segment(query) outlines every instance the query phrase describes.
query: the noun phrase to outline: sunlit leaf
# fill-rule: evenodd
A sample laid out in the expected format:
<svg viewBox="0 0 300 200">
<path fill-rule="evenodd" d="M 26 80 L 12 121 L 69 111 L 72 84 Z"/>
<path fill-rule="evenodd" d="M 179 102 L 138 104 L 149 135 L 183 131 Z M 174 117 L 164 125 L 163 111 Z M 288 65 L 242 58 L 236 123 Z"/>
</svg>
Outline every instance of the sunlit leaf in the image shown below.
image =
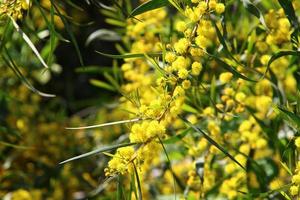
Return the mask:
<svg viewBox="0 0 300 200">
<path fill-rule="evenodd" d="M 93 41 L 97 39 L 105 41 L 120 41 L 121 39 L 120 35 L 117 33 L 113 31 L 106 29 L 100 29 L 91 33 L 87 39 L 85 43 L 86 47 L 87 46 Z"/>
<path fill-rule="evenodd" d="M 267 26 L 264 19 L 263 15 L 259 9 L 249 0 L 240 0 L 242 1 L 244 6 L 247 10 L 249 12 L 260 20 L 261 24 L 267 29 Z"/>
<path fill-rule="evenodd" d="M 105 89 L 112 91 L 116 91 L 114 90 L 116 89 L 107 83 L 99 80 L 93 79 L 91 79 L 90 82 L 92 85 Z"/>
<path fill-rule="evenodd" d="M 71 158 L 61 162 L 58 164 L 63 164 L 69 162 L 83 158 L 93 155 L 108 151 L 114 150 L 119 148 L 122 147 L 131 146 L 136 144 L 134 143 L 126 143 L 122 144 L 118 144 L 104 147 L 91 151 L 87 153 L 82 154 Z"/>
<path fill-rule="evenodd" d="M 169 5 L 169 1 L 167 0 L 150 0 L 148 1 L 147 1 L 136 8 L 130 13 L 129 17 L 135 16 L 151 10 L 152 10 Z"/>
<path fill-rule="evenodd" d="M 222 152 L 233 161 L 243 169 L 246 171 L 245 167 L 241 164 L 230 154 L 229 153 L 225 148 L 220 145 L 214 140 L 205 132 L 199 128 L 192 124 L 188 121 L 185 119 L 181 117 L 180 117 L 187 125 L 193 129 L 198 133 L 204 137 L 207 141 L 218 149 Z"/>
<path fill-rule="evenodd" d="M 102 127 L 115 125 L 120 124 L 129 123 L 136 122 L 142 119 L 138 118 L 137 118 L 135 119 L 125 120 L 112 122 L 100 124 L 88 126 L 78 127 L 66 127 L 66 129 L 75 130 L 87 129 L 98 128 Z"/>
<path fill-rule="evenodd" d="M 49 68 L 47 64 L 45 63 L 44 59 L 43 59 L 38 51 L 30 39 L 22 30 L 16 22 L 11 16 L 10 18 L 16 30 L 21 36 L 28 45 L 32 50 L 40 61 L 45 68 Z"/>
<path fill-rule="evenodd" d="M 264 77 L 268 71 L 269 71 L 270 67 L 271 64 L 276 60 L 282 57 L 290 55 L 296 56 L 300 57 L 300 51 L 295 51 L 292 50 L 288 51 L 280 51 L 271 56 L 270 60 L 268 61 L 267 68 L 264 74 Z"/>
<path fill-rule="evenodd" d="M 145 57 L 145 54 L 143 53 L 129 53 L 121 55 L 110 54 L 104 53 L 97 51 L 95 52 L 98 53 L 101 55 L 112 58 L 118 59 L 133 58 L 138 58 Z M 161 53 L 148 53 L 147 55 L 151 57 L 156 56 L 161 56 Z"/>
</svg>

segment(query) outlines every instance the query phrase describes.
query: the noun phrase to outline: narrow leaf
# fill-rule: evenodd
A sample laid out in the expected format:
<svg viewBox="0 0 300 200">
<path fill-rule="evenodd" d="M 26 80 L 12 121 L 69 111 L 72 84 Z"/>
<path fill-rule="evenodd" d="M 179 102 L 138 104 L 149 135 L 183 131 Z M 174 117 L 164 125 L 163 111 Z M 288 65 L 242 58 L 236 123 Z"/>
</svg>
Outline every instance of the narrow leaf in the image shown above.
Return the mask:
<svg viewBox="0 0 300 200">
<path fill-rule="evenodd" d="M 300 117 L 297 115 L 285 109 L 275 105 L 272 106 L 274 111 L 278 114 L 283 117 L 283 119 L 287 121 L 292 127 L 298 130 L 300 130 Z"/>
<path fill-rule="evenodd" d="M 259 19 L 262 25 L 267 29 L 268 29 L 264 19 L 263 15 L 259 9 L 251 2 L 248 0 L 242 0 L 243 4 L 246 9 L 246 10 Z"/>
<path fill-rule="evenodd" d="M 191 130 L 191 128 L 187 128 L 189 129 L 186 129 L 180 133 L 169 138 L 164 140 L 163 143 L 166 144 L 173 144 L 178 141 L 181 141 L 183 137 L 184 138 Z"/>
<path fill-rule="evenodd" d="M 136 122 L 142 119 L 138 118 L 137 118 L 135 119 L 125 120 L 112 122 L 106 123 L 95 125 L 80 127 L 66 127 L 66 129 L 73 130 L 89 129 L 102 127 L 114 125 L 118 124 L 122 124 L 127 123 Z"/>
<path fill-rule="evenodd" d="M 198 113 L 197 109 L 196 109 L 193 107 L 187 104 L 183 104 L 182 109 L 187 112 L 194 113 Z"/>
<path fill-rule="evenodd" d="M 296 29 L 300 28 L 299 27 L 299 24 L 298 19 L 295 13 L 295 11 L 292 4 L 292 1 L 288 0 L 278 0 L 279 3 L 283 9 L 286 15 L 292 26 Z"/>
<path fill-rule="evenodd" d="M 209 55 L 212 57 L 219 63 L 221 67 L 225 69 L 227 71 L 231 72 L 235 77 L 243 79 L 249 81 L 254 82 L 258 82 L 255 80 L 253 80 L 245 76 L 240 73 L 235 69 L 228 64 L 224 61 L 218 57 L 213 55 Z"/>
<path fill-rule="evenodd" d="M 138 58 L 145 57 L 145 54 L 143 53 L 134 53 L 136 54 L 130 53 L 124 54 L 122 55 L 108 54 L 97 51 L 95 52 L 98 53 L 101 55 L 112 58 L 118 59 L 133 58 Z M 151 57 L 156 56 L 160 56 L 163 54 L 159 53 L 148 53 L 150 54 L 146 54 Z"/>
<path fill-rule="evenodd" d="M 74 45 L 75 49 L 76 52 L 79 59 L 81 65 L 85 65 L 83 63 L 83 59 L 77 42 L 72 30 L 71 29 L 71 28 L 65 16 L 61 14 L 60 10 L 59 9 L 55 4 L 53 1 L 54 0 L 49 0 L 51 1 L 51 5 L 53 5 L 57 13 L 61 19 L 65 27 L 65 29 L 70 37 L 73 45 Z"/>
<path fill-rule="evenodd" d="M 174 175 L 174 173 L 171 166 L 171 162 L 169 156 L 165 147 L 161 139 L 158 137 L 159 140 L 161 145 L 162 145 L 163 149 L 167 159 L 167 162 L 169 169 L 171 172 L 172 173 L 173 185 L 174 199 L 176 200 L 176 181 Z"/>
<path fill-rule="evenodd" d="M 135 143 L 125 143 L 123 144 L 118 144 L 110 146 L 103 147 L 89 152 L 87 153 L 82 154 L 78 156 L 76 156 L 61 162 L 58 164 L 63 164 L 68 162 L 80 159 L 86 157 L 96 154 L 117 149 L 121 147 L 123 147 L 135 145 Z"/>
<path fill-rule="evenodd" d="M 115 91 L 115 88 L 110 85 L 109 84 L 99 80 L 93 79 L 92 78 L 89 82 L 93 85 L 98 87 L 106 89 L 111 91 Z"/>
<path fill-rule="evenodd" d="M 31 147 L 19 145 L 16 145 L 11 143 L 3 142 L 5 141 L 0 141 L 0 147 L 1 145 L 5 146 L 12 147 L 16 149 L 23 149 L 25 150 L 28 149 L 26 150 L 33 149 L 35 148 Z"/>
<path fill-rule="evenodd" d="M 96 73 L 111 72 L 112 70 L 112 68 L 111 67 L 103 66 L 85 66 L 83 67 L 77 67 L 75 70 L 75 72 L 80 73 Z"/>
<path fill-rule="evenodd" d="M 202 130 L 195 126 L 185 119 L 181 117 L 180 117 L 188 126 L 192 128 L 198 133 L 202 135 L 203 135 L 204 138 L 214 146 L 224 153 L 224 154 L 237 164 L 243 169 L 246 171 L 245 167 L 243 166 L 225 149 L 214 140 L 206 133 Z"/>
<path fill-rule="evenodd" d="M 142 4 L 136 8 L 130 13 L 129 17 L 132 17 L 146 12 L 152 10 L 169 5 L 169 4 L 168 0 L 150 0 Z"/>
<path fill-rule="evenodd" d="M 36 48 L 29 38 L 21 29 L 14 19 L 11 17 L 10 16 L 11 22 L 12 20 L 13 25 L 18 33 L 19 33 L 24 40 L 32 50 L 40 61 L 45 68 L 49 68 L 47 64 L 46 64 L 44 60 L 41 56 Z"/>
<path fill-rule="evenodd" d="M 234 57 L 231 52 L 230 52 L 225 40 L 225 38 L 223 36 L 216 23 L 212 20 L 212 22 L 216 30 L 217 36 L 220 43 L 221 43 L 226 54 L 230 56 L 230 58 L 231 58 L 237 63 L 239 63 Z"/>
<path fill-rule="evenodd" d="M 105 41 L 120 41 L 121 39 L 120 35 L 117 33 L 111 30 L 105 29 L 100 29 L 91 33 L 88 37 L 85 43 L 86 47 L 87 46 L 93 41 L 97 39 Z"/>
<path fill-rule="evenodd" d="M 282 57 L 290 55 L 296 56 L 300 57 L 300 51 L 297 51 L 289 50 L 287 51 L 280 51 L 271 56 L 270 60 L 268 61 L 267 68 L 262 78 L 264 78 L 264 77 L 269 70 L 270 69 L 270 65 L 276 60 Z"/>
<path fill-rule="evenodd" d="M 293 176 L 293 174 L 291 170 L 290 170 L 286 164 L 287 163 L 285 163 L 281 161 L 280 162 L 282 166 L 290 175 L 291 176 Z"/>
<path fill-rule="evenodd" d="M 287 200 L 293 200 L 285 193 L 287 192 L 281 191 L 280 190 L 280 194 Z"/>
<path fill-rule="evenodd" d="M 135 175 L 138 187 L 138 192 L 139 196 L 138 194 L 138 200 L 142 200 L 142 192 L 141 185 L 139 177 L 135 164 L 133 163 Z"/>
<path fill-rule="evenodd" d="M 17 76 L 27 88 L 36 93 L 40 95 L 40 96 L 49 97 L 55 97 L 55 95 L 51 94 L 44 93 L 36 89 L 26 78 L 21 72 L 16 65 L 8 53 L 7 49 L 5 48 L 4 48 L 9 59 L 8 61 L 3 55 L 2 57 L 4 61 L 7 65 Z"/>
</svg>

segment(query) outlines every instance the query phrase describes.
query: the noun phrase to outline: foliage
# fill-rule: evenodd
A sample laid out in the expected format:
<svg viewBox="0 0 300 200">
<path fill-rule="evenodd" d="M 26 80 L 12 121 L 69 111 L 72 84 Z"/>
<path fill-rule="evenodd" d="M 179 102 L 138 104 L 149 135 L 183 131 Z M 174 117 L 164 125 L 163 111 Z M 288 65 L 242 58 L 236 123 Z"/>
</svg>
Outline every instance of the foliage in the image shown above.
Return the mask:
<svg viewBox="0 0 300 200">
<path fill-rule="evenodd" d="M 94 31 L 86 38 L 86 45 L 90 45 L 97 40 L 104 40 L 113 43 L 118 53 L 111 54 L 105 48 L 95 50 L 100 56 L 112 59 L 112 67 L 81 67 L 76 70 L 80 73 L 102 73 L 101 80 L 90 78 L 90 84 L 99 87 L 100 92 L 113 92 L 118 98 L 110 98 L 111 104 L 103 103 L 91 117 L 79 119 L 71 117 L 67 120 L 63 108 L 61 118 L 56 117 L 57 107 L 51 108 L 51 100 L 43 103 L 39 96 L 50 96 L 35 89 L 34 80 L 39 80 L 42 76 L 33 76 L 34 72 L 40 70 L 39 65 L 46 67 L 45 71 L 51 74 L 55 63 L 54 51 L 60 41 L 66 40 L 57 32 L 65 30 L 77 53 L 80 63 L 84 64 L 80 49 L 69 21 L 70 17 L 65 13 L 67 5 L 80 9 L 71 0 L 62 5 L 55 1 L 49 1 L 46 9 L 36 0 L 31 8 L 27 1 L 2 1 L 1 14 L 6 25 L 1 30 L 1 53 L 4 78 L 13 80 L 3 91 L 3 97 L 1 103 L 4 107 L 1 119 L 3 123 L 2 152 L 11 151 L 6 161 L 18 166 L 30 159 L 34 163 L 26 168 L 2 167 L 6 183 L 0 191 L 5 195 L 31 196 L 34 200 L 37 190 L 42 198 L 74 198 L 120 199 L 299 199 L 300 180 L 298 155 L 300 146 L 299 87 L 299 33 L 300 2 L 296 1 L 273 1 L 171 0 L 158 0 L 142 1 L 138 4 L 127 0 L 112 1 L 109 6 L 99 1 L 89 1 L 105 18 L 105 22 L 113 27 L 109 30 L 105 28 Z M 38 41 L 24 34 L 28 27 L 18 25 L 19 21 L 35 20 L 23 18 L 23 12 L 29 8 L 41 14 L 45 22 L 42 26 L 50 31 L 48 41 L 41 51 L 37 51 Z M 47 180 L 53 179 L 50 172 L 60 162 L 54 183 L 43 183 L 42 190 L 35 187 L 40 184 L 25 179 L 19 184 L 10 175 L 25 173 L 25 177 L 38 169 L 47 175 Z M 47 152 L 29 153 L 44 143 L 32 144 L 37 134 L 51 138 L 46 144 Z M 19 56 L 28 54 L 36 61 L 30 64 L 26 59 L 23 64 L 33 66 L 25 70 L 20 68 L 22 63 Z M 79 170 L 90 187 L 81 184 L 76 172 L 71 173 L 70 167 Z M 93 179 L 98 176 L 105 179 L 100 185 Z M 16 103 L 20 103 L 26 108 L 16 109 Z M 61 192 L 59 196 L 51 195 L 51 191 Z M 20 54 L 17 47 L 21 45 L 24 50 Z M 76 163 L 84 163 L 82 167 L 72 166 Z M 89 138 L 89 143 L 82 142 L 82 138 Z M 100 158 L 88 157 L 102 153 Z M 53 137 L 58 131 L 61 139 Z M 71 132 L 63 129 L 66 123 Z M 9 81 L 2 81 L 3 88 Z M 73 194 L 83 194 L 77 198 Z M 25 85 L 33 91 L 26 90 Z M 36 176 L 36 182 L 41 178 Z"/>
</svg>

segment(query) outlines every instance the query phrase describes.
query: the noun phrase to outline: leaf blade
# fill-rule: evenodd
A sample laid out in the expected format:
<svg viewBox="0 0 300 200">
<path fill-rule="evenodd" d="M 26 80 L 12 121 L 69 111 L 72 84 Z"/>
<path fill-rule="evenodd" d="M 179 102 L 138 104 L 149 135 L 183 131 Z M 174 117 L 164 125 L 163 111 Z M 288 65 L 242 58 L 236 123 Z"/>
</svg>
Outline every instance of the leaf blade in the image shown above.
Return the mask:
<svg viewBox="0 0 300 200">
<path fill-rule="evenodd" d="M 151 0 L 149 1 L 148 1 L 142 4 L 137 7 L 130 13 L 129 17 L 132 17 L 146 12 L 149 11 L 160 8 L 166 6 L 170 4 L 168 0 Z"/>
<path fill-rule="evenodd" d="M 63 164 L 76 160 L 86 157 L 96 154 L 101 153 L 107 151 L 113 150 L 118 148 L 123 147 L 134 145 L 137 143 L 124 143 L 122 144 L 118 144 L 110 146 L 103 147 L 86 153 L 70 158 L 59 163 L 59 164 Z"/>
</svg>

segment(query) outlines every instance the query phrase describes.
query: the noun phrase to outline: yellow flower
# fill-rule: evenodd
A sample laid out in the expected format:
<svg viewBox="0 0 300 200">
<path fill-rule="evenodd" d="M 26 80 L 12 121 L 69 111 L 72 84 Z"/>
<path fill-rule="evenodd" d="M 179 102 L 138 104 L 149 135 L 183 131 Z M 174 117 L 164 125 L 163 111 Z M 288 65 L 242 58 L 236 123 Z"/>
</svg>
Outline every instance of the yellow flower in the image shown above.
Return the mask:
<svg viewBox="0 0 300 200">
<path fill-rule="evenodd" d="M 198 35 L 195 39 L 195 43 L 200 47 L 204 49 L 208 47 L 210 43 L 209 39 L 206 37 L 202 35 Z"/>
<path fill-rule="evenodd" d="M 225 73 L 221 73 L 219 77 L 221 83 L 226 83 L 230 82 L 231 78 L 232 80 L 233 74 L 229 72 L 223 72 Z"/>
<path fill-rule="evenodd" d="M 186 53 L 187 50 L 190 45 L 190 41 L 186 38 L 181 38 L 179 41 L 174 44 L 174 48 L 177 53 L 182 54 Z"/>
<path fill-rule="evenodd" d="M 185 22 L 183 21 L 178 21 L 176 24 L 176 30 L 180 32 L 184 32 L 186 30 L 187 26 Z"/>
<path fill-rule="evenodd" d="M 190 123 L 195 124 L 198 122 L 196 115 L 192 114 L 194 115 L 189 115 L 187 118 L 187 119 Z"/>
<path fill-rule="evenodd" d="M 217 4 L 218 3 L 214 0 L 210 0 L 209 3 L 209 8 L 211 9 L 215 9 Z"/>
<path fill-rule="evenodd" d="M 295 141 L 295 144 L 297 148 L 300 148 L 300 137 L 297 137 Z"/>
<path fill-rule="evenodd" d="M 298 189 L 299 191 L 298 186 L 294 185 L 290 187 L 290 192 L 292 196 L 296 196 L 298 193 Z"/>
<path fill-rule="evenodd" d="M 246 100 L 246 96 L 243 92 L 239 92 L 235 95 L 235 99 L 239 102 L 244 102 L 245 98 Z"/>
<path fill-rule="evenodd" d="M 292 177 L 292 182 L 298 185 L 300 184 L 300 174 L 297 174 Z"/>
<path fill-rule="evenodd" d="M 216 13 L 220 14 L 224 12 L 225 10 L 225 5 L 222 3 L 218 3 L 215 8 Z"/>
<path fill-rule="evenodd" d="M 191 74 L 195 76 L 198 76 L 200 73 L 202 69 L 202 64 L 199 62 L 193 62 L 192 67 L 192 69 Z"/>
<path fill-rule="evenodd" d="M 269 186 L 271 190 L 275 190 L 280 188 L 280 187 L 284 186 L 284 182 L 278 178 L 275 178 L 275 179 L 271 181 Z"/>
<path fill-rule="evenodd" d="M 263 148 L 267 146 L 267 141 L 265 139 L 261 138 L 259 138 L 256 143 L 256 147 L 259 149 Z"/>
<path fill-rule="evenodd" d="M 178 72 L 178 77 L 182 79 L 186 79 L 188 76 L 188 70 L 184 69 L 180 69 Z"/>
<path fill-rule="evenodd" d="M 270 55 L 263 55 L 262 57 L 261 55 L 260 61 L 263 65 L 267 65 L 271 57 Z"/>
<path fill-rule="evenodd" d="M 23 189 L 19 189 L 19 190 L 14 191 L 12 194 L 11 200 L 32 200 L 32 198 L 29 192 Z"/>
<path fill-rule="evenodd" d="M 191 85 L 191 84 L 190 80 L 184 80 L 182 83 L 182 87 L 185 89 L 189 89 Z"/>
<path fill-rule="evenodd" d="M 175 61 L 176 57 L 175 53 L 171 52 L 167 52 L 165 56 L 165 60 L 169 63 L 171 63 Z"/>
</svg>

